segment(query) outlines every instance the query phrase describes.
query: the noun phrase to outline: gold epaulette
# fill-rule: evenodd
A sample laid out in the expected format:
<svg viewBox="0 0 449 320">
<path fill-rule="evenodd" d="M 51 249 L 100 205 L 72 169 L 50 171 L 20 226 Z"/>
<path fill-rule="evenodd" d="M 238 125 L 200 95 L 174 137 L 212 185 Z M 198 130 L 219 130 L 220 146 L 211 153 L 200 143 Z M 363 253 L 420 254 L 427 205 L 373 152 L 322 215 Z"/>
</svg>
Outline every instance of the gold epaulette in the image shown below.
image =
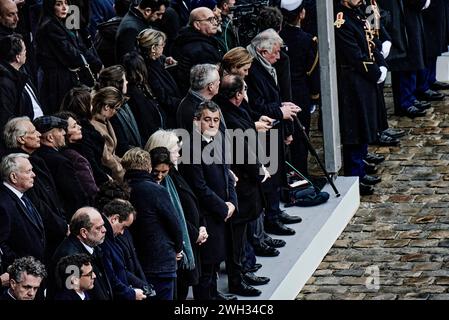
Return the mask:
<svg viewBox="0 0 449 320">
<path fill-rule="evenodd" d="M 336 28 L 340 28 L 345 22 L 344 16 L 343 12 L 339 12 L 336 17 L 336 19 L 334 23 L 334 25 Z"/>
</svg>

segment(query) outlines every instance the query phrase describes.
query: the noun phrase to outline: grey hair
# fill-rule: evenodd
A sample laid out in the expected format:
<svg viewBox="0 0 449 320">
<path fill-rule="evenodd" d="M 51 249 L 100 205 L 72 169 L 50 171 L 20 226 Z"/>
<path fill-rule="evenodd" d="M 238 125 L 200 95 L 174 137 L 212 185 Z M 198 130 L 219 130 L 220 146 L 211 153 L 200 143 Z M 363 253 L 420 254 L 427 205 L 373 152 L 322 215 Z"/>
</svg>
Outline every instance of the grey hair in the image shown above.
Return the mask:
<svg viewBox="0 0 449 320">
<path fill-rule="evenodd" d="M 192 67 L 190 71 L 190 83 L 192 91 L 199 91 L 207 87 L 207 85 L 219 79 L 219 74 L 216 78 L 214 71 L 218 71 L 217 65 L 211 64 L 199 64 Z"/>
<path fill-rule="evenodd" d="M 10 278 L 14 280 L 18 283 L 22 282 L 22 276 L 25 272 L 29 275 L 36 277 L 45 278 L 47 274 L 44 264 L 35 258 L 31 256 L 22 257 L 17 259 L 6 269 L 9 274 Z"/>
<path fill-rule="evenodd" d="M 29 159 L 29 155 L 28 155 L 24 153 L 13 153 L 8 155 L 3 158 L 0 164 L 0 176 L 2 180 L 3 181 L 7 182 L 9 181 L 9 177 L 11 173 L 16 172 L 19 170 L 19 166 L 16 159 L 21 158 Z"/>
<path fill-rule="evenodd" d="M 164 147 L 168 149 L 169 150 L 176 146 L 177 145 L 179 145 L 179 140 L 174 130 L 167 130 L 159 129 L 151 135 L 147 142 L 145 146 L 145 150 L 149 152 L 153 149 L 157 147 Z"/>
<path fill-rule="evenodd" d="M 27 130 L 24 125 L 24 122 L 27 121 L 31 122 L 30 118 L 26 116 L 23 117 L 16 117 L 9 120 L 4 127 L 3 134 L 4 140 L 7 148 L 19 148 L 21 147 L 17 139 L 27 134 Z"/>
<path fill-rule="evenodd" d="M 271 53 L 275 44 L 279 44 L 281 47 L 284 43 L 283 40 L 279 35 L 274 29 L 268 29 L 261 32 L 254 37 L 251 41 L 251 46 L 255 48 L 257 50 L 267 50 Z"/>
</svg>

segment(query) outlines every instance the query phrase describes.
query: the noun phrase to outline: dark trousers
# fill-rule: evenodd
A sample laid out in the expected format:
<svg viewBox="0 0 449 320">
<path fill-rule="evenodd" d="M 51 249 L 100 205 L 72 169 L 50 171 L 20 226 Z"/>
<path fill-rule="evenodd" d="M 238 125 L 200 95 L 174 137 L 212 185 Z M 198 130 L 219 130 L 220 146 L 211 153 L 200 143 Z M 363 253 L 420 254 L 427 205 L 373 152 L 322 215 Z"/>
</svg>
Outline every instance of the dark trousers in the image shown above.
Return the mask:
<svg viewBox="0 0 449 320">
<path fill-rule="evenodd" d="M 416 98 L 414 94 L 417 88 L 417 71 L 396 71 L 392 73 L 392 85 L 394 100 L 394 104 L 395 112 L 406 110 L 413 105 Z"/>
<path fill-rule="evenodd" d="M 271 222 L 279 220 L 280 210 L 280 188 L 279 184 L 271 182 L 269 178 L 263 185 L 263 191 L 266 203 L 265 214 L 265 221 Z"/>
<path fill-rule="evenodd" d="M 238 223 L 236 224 L 230 224 L 229 228 L 231 232 L 228 232 L 227 245 L 228 249 L 227 252 L 226 265 L 226 269 L 228 276 L 228 287 L 238 286 L 242 281 L 242 273 L 243 271 L 242 262 L 245 256 L 245 248 L 247 240 L 247 223 Z"/>
<path fill-rule="evenodd" d="M 436 59 L 432 61 L 426 69 L 420 70 L 417 73 L 417 92 L 419 93 L 423 93 L 430 89 L 430 87 L 435 81 L 436 83 Z"/>
<path fill-rule="evenodd" d="M 152 284 L 156 293 L 156 295 L 153 300 L 172 300 L 174 299 L 175 287 L 175 282 L 176 278 L 170 278 L 152 277 L 148 277 L 147 275 L 147 278 L 148 282 Z"/>
<path fill-rule="evenodd" d="M 360 145 L 343 145 L 344 176 L 357 176 L 360 178 L 364 177 L 366 173 L 365 168 L 363 161 L 366 156 L 368 152 L 368 148 L 367 144 L 362 144 Z"/>
<path fill-rule="evenodd" d="M 217 278 L 218 278 L 217 274 L 219 270 L 220 264 L 201 264 L 201 273 L 198 285 L 193 287 L 193 292 L 196 300 L 209 300 L 214 299 L 217 295 Z"/>
</svg>

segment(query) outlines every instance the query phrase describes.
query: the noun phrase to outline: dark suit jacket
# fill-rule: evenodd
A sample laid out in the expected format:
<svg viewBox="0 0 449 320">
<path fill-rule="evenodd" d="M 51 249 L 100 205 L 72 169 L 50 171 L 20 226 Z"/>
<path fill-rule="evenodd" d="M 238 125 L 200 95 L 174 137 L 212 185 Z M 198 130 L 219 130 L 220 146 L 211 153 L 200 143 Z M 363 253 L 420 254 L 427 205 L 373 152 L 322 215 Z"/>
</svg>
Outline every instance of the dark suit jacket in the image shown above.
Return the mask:
<svg viewBox="0 0 449 320">
<path fill-rule="evenodd" d="M 212 264 L 219 263 L 225 259 L 226 250 L 225 241 L 225 219 L 228 212 L 228 208 L 225 202 L 232 202 L 238 209 L 237 198 L 234 187 L 234 181 L 229 172 L 229 166 L 225 164 L 211 163 L 213 164 L 205 164 L 202 160 L 202 164 L 195 164 L 191 161 L 192 164 L 184 164 L 180 165 L 180 172 L 191 187 L 195 194 L 200 204 L 200 209 L 206 220 L 209 238 L 201 247 L 201 257 L 204 264 Z M 208 143 L 202 140 L 201 149 L 202 151 Z M 194 150 L 192 145 L 191 150 Z M 238 215 L 238 212 L 233 213 Z"/>
<path fill-rule="evenodd" d="M 28 214 L 25 206 L 19 198 L 10 190 L 2 184 L 0 186 L 0 248 L 3 253 L 2 259 L 5 266 L 9 266 L 17 258 L 30 255 L 42 261 L 43 261 L 46 242 L 44 228 L 42 224 L 36 225 Z"/>
<path fill-rule="evenodd" d="M 113 275 L 116 279 L 117 285 L 114 289 L 114 294 L 119 298 L 130 300 L 135 300 L 135 292 L 130 286 L 128 274 L 130 273 L 125 265 L 124 255 L 121 248 L 118 244 L 113 234 L 112 226 L 105 216 L 102 216 L 104 221 L 106 230 L 107 230 L 105 240 L 100 246 L 104 254 L 106 264 L 109 264 L 109 266 L 113 271 Z"/>
<path fill-rule="evenodd" d="M 53 148 L 42 145 L 35 153 L 45 161 L 53 177 L 58 193 L 61 197 L 65 211 L 67 220 L 69 221 L 76 210 L 81 207 L 89 204 L 89 198 L 78 178 L 72 162 L 61 153 Z"/>
<path fill-rule="evenodd" d="M 95 249 L 96 253 L 93 258 L 92 264 L 93 270 L 96 275 L 94 286 L 90 293 L 92 300 L 113 300 L 113 294 L 112 287 L 105 268 L 103 261 L 101 249 L 97 247 Z M 60 259 L 64 257 L 80 253 L 90 254 L 78 239 L 74 235 L 70 235 L 64 239 L 64 240 L 56 250 L 52 260 L 52 264 L 50 267 L 49 277 L 50 277 L 49 283 L 52 283 L 51 278 L 54 274 L 55 267 Z M 50 292 L 50 299 L 53 297 Z"/>
<path fill-rule="evenodd" d="M 125 179 L 131 188 L 131 194 L 130 201 L 134 206 L 137 212 L 136 219 L 131 228 L 136 247 L 137 253 L 146 276 L 164 273 L 172 273 L 176 272 L 177 265 L 176 258 L 176 253 L 180 252 L 183 248 L 181 228 L 167 190 L 163 187 L 154 182 L 149 173 L 139 170 L 128 170 L 125 174 Z"/>
<path fill-rule="evenodd" d="M 54 300 L 67 301 L 83 301 L 79 295 L 77 294 L 75 290 L 71 290 L 65 289 L 61 291 L 59 291 L 57 292 L 54 298 Z M 85 296 L 86 295 L 84 300 L 90 300 L 90 299 L 87 292 L 85 292 Z"/>
<path fill-rule="evenodd" d="M 186 95 L 181 101 L 179 105 L 176 113 L 176 117 L 177 127 L 184 129 L 192 133 L 194 113 L 199 104 L 204 101 L 189 91 Z"/>
<path fill-rule="evenodd" d="M 230 167 L 239 179 L 236 186 L 239 207 L 238 214 L 229 221 L 236 223 L 245 223 L 255 219 L 261 214 L 264 205 L 264 201 L 261 181 L 263 177 L 260 173 L 261 164 L 257 161 L 257 163 L 249 162 L 257 159 L 257 149 L 257 145 L 250 145 L 247 141 L 243 141 L 238 138 L 234 138 L 233 145 L 233 161 Z M 255 125 L 242 105 L 238 107 L 225 99 L 217 97 L 217 102 L 220 106 L 228 129 L 255 130 Z M 242 156 L 236 152 L 241 148 L 244 153 L 244 163 L 237 163 L 237 156 L 240 157 Z"/>
<path fill-rule="evenodd" d="M 33 171 L 35 175 L 33 188 L 29 189 L 26 193 L 40 214 L 44 225 L 46 240 L 46 251 L 44 264 L 51 258 L 56 248 L 66 236 L 68 228 L 67 223 L 53 178 L 43 159 L 42 159 L 33 152 L 30 156 L 29 160 L 33 167 Z M 9 149 L 6 153 L 24 153 L 24 150 L 20 149 Z"/>
</svg>

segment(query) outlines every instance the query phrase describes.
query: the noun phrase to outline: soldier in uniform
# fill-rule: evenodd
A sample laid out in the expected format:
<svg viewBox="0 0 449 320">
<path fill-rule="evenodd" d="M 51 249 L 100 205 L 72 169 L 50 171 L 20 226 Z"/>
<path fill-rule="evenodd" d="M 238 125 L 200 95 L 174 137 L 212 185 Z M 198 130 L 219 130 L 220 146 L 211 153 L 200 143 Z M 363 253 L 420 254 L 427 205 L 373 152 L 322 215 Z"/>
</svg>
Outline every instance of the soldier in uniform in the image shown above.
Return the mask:
<svg viewBox="0 0 449 320">
<path fill-rule="evenodd" d="M 298 118 L 308 134 L 310 127 L 312 105 L 318 103 L 320 89 L 318 61 L 318 41 L 317 37 L 305 32 L 302 28 L 302 22 L 305 18 L 306 12 L 304 7 L 305 1 L 301 0 L 282 0 L 280 5 L 284 18 L 285 23 L 280 33 L 281 38 L 283 39 L 287 48 L 286 52 L 290 59 L 290 64 L 292 95 L 292 102 L 300 107 L 302 111 L 298 113 Z M 290 146 L 291 154 L 291 163 L 302 173 L 308 176 L 308 151 L 306 142 L 297 124 L 295 123 L 293 142 Z"/>
<path fill-rule="evenodd" d="M 378 111 L 378 90 L 377 85 L 385 81 L 387 70 L 380 51 L 374 43 L 374 31 L 370 24 L 365 18 L 365 13 L 359 9 L 363 0 L 339 0 L 336 6 L 335 35 L 337 62 L 341 135 L 343 146 L 344 174 L 348 176 L 358 176 L 360 180 L 360 193 L 364 195 L 373 193 L 373 186 L 381 181 L 380 177 L 367 175 L 365 171 L 365 165 L 363 161 L 367 153 L 367 145 L 377 140 L 377 134 L 379 130 Z"/>
</svg>

